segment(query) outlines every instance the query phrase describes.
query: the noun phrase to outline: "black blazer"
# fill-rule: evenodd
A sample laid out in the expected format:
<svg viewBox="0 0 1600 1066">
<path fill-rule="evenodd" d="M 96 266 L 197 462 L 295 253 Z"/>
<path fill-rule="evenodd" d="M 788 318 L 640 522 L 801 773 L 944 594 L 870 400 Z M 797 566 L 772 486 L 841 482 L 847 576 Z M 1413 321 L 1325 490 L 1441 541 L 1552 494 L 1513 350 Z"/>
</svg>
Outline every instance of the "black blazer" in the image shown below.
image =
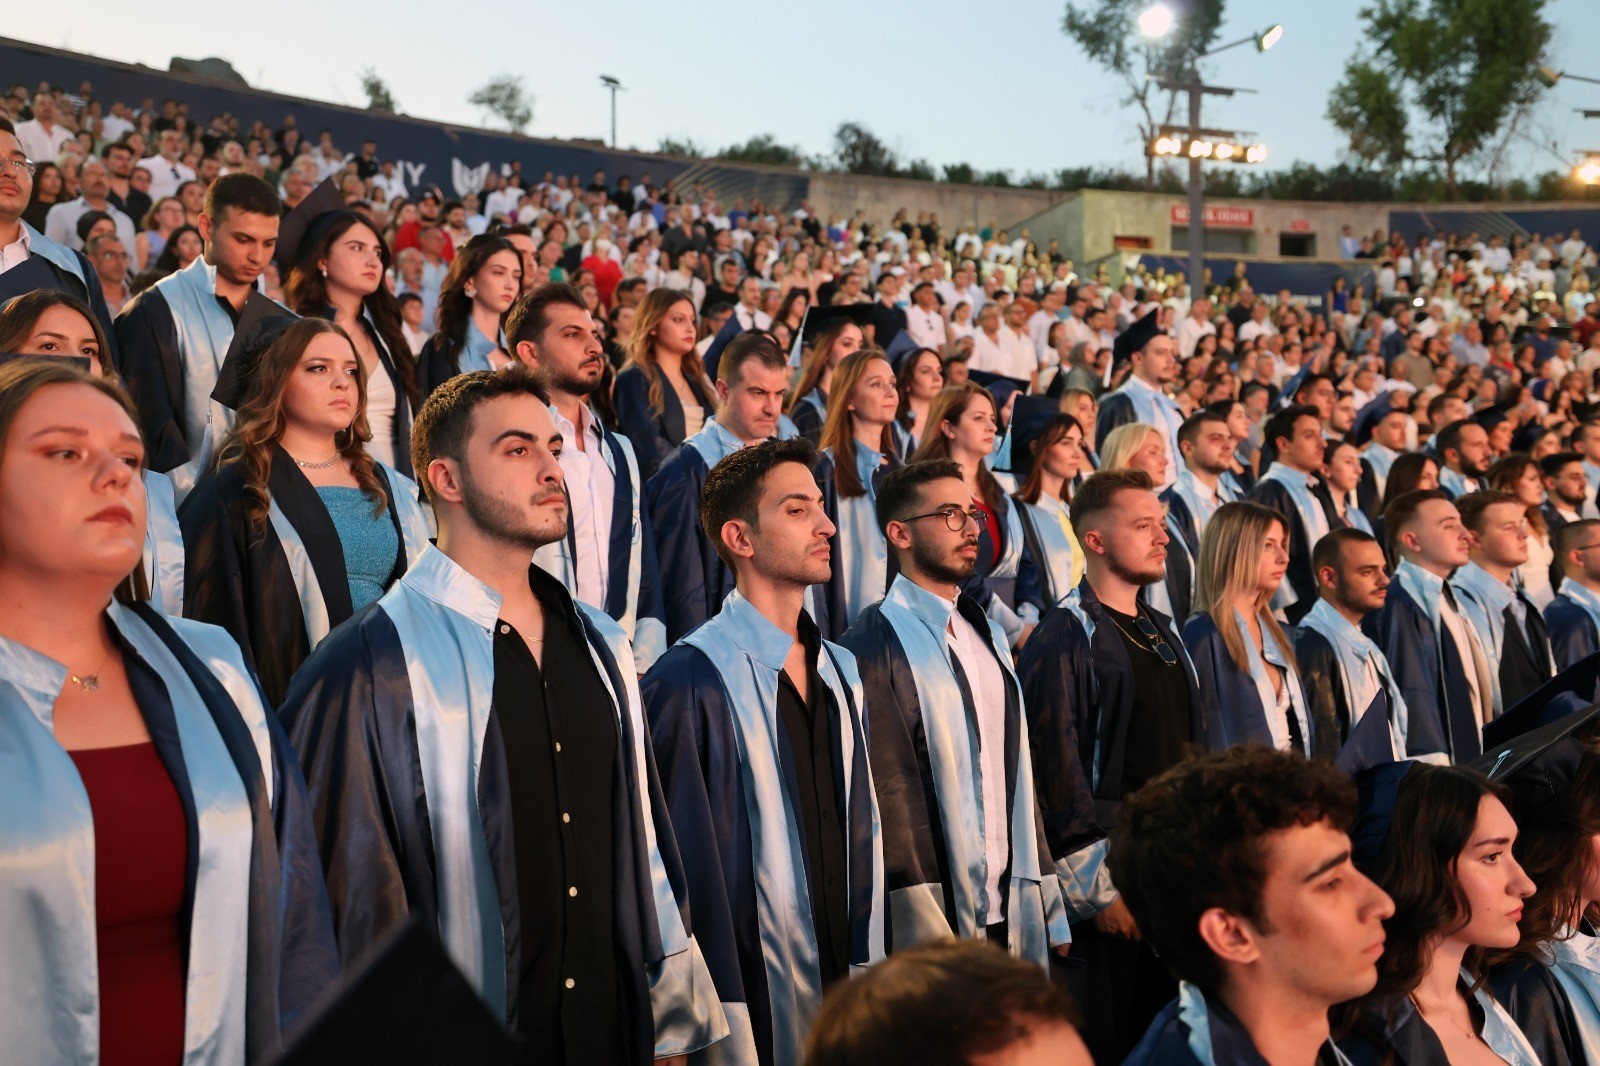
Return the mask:
<svg viewBox="0 0 1600 1066">
<path fill-rule="evenodd" d="M 619 430 L 630 440 L 639 464 L 642 479 L 647 481 L 686 438 L 684 410 L 675 390 L 663 383 L 661 412 L 655 412 L 649 403 L 649 381 L 644 369 L 631 364 L 616 375 L 613 393 Z M 689 386 L 710 420 L 716 407 L 715 396 L 707 392 L 703 383 L 690 379 Z"/>
</svg>

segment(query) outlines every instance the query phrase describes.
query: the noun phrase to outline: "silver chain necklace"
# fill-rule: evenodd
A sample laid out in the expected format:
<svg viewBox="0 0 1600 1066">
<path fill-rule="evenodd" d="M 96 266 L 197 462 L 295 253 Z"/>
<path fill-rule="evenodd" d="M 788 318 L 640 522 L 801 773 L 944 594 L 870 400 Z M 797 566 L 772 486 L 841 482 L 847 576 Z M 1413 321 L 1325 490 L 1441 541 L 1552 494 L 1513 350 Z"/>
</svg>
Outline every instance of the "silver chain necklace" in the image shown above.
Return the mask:
<svg viewBox="0 0 1600 1066">
<path fill-rule="evenodd" d="M 340 454 L 336 453 L 333 457 L 325 461 L 317 462 L 310 462 L 297 459 L 294 460 L 297 466 L 303 469 L 307 469 L 318 470 L 330 468 L 340 461 L 344 457 Z"/>
</svg>

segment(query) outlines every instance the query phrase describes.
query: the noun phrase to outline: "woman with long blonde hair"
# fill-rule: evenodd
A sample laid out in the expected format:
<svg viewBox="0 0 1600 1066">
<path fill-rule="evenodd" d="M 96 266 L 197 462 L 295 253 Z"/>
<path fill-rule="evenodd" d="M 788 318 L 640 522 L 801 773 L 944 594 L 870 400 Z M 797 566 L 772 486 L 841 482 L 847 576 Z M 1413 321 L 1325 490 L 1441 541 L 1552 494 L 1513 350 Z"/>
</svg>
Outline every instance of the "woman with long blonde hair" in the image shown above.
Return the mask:
<svg viewBox="0 0 1600 1066">
<path fill-rule="evenodd" d="M 875 512 L 876 489 L 882 478 L 901 465 L 894 448 L 891 429 L 898 400 L 893 369 L 880 348 L 865 348 L 846 356 L 835 371 L 833 397 L 822 431 L 822 453 L 814 473 L 823 495 L 823 506 L 836 528 L 832 543 L 832 575 L 828 583 L 830 640 L 845 632 L 863 609 L 882 598 L 889 583 L 889 551 Z"/>
<path fill-rule="evenodd" d="M 1287 523 L 1278 512 L 1252 502 L 1233 502 L 1221 505 L 1208 522 L 1200 543 L 1194 613 L 1182 629 L 1182 639 L 1195 666 L 1207 724 L 1207 743 L 1216 750 L 1243 743 L 1263 743 L 1282 750 L 1296 750 L 1308 756 L 1328 755 L 1334 743 L 1321 734 L 1322 723 L 1313 722 L 1291 645 L 1269 606 L 1287 571 L 1289 546 Z"/>
<path fill-rule="evenodd" d="M 273 706 L 281 704 L 295 670 L 329 631 L 381 595 L 428 545 L 429 532 L 415 483 L 370 457 L 364 367 L 346 331 L 326 319 L 298 319 L 285 326 L 286 316 L 253 311 L 253 296 L 222 370 L 214 398 L 237 411 L 236 423 L 217 449 L 210 467 L 178 509 L 185 545 L 185 616 L 223 626 L 238 641 Z"/>
<path fill-rule="evenodd" d="M 650 291 L 638 308 L 632 329 L 624 343 L 627 361 L 617 375 L 613 391 L 619 429 L 632 443 L 643 478 L 648 479 L 682 442 L 700 431 L 716 409 L 716 394 L 697 348 L 698 323 L 692 297 L 682 290 L 660 288 Z"/>
<path fill-rule="evenodd" d="M 813 338 L 802 356 L 802 369 L 799 379 L 787 398 L 785 409 L 800 435 L 820 444 L 822 426 L 828 411 L 828 398 L 833 376 L 840 362 L 849 354 L 862 348 L 865 342 L 860 323 L 861 312 L 844 312 L 835 318 L 831 312 L 814 309 L 806 320 L 802 339 Z M 819 319 L 828 322 L 819 328 Z"/>
</svg>

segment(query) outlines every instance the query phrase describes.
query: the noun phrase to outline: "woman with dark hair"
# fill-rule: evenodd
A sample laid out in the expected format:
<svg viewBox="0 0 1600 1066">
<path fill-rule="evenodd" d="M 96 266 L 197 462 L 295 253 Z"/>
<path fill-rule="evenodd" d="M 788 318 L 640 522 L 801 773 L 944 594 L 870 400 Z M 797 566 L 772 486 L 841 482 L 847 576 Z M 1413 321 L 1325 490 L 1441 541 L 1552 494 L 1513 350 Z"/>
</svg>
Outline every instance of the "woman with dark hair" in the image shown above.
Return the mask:
<svg viewBox="0 0 1600 1066">
<path fill-rule="evenodd" d="M 1391 467 L 1385 486 L 1382 505 L 1385 509 L 1398 497 L 1414 490 L 1432 490 L 1439 487 L 1439 465 L 1436 459 L 1424 452 L 1406 452 L 1399 456 Z"/>
<path fill-rule="evenodd" d="M 814 474 L 823 496 L 823 507 L 837 529 L 832 539 L 832 574 L 827 584 L 829 639 L 835 639 L 851 626 L 862 610 L 884 597 L 891 579 L 890 553 L 875 511 L 878 483 L 901 464 L 894 450 L 891 428 L 898 399 L 892 369 L 881 349 L 869 348 L 854 352 L 842 359 L 833 376 L 837 384 L 822 431 L 822 452 Z"/>
<path fill-rule="evenodd" d="M 942 357 L 934 349 L 922 348 L 902 356 L 896 380 L 896 389 L 899 399 L 895 420 L 891 428 L 897 454 L 905 458 L 915 453 L 925 433 L 927 414 L 934 399 L 945 385 Z"/>
<path fill-rule="evenodd" d="M 355 211 L 339 211 L 318 219 L 294 260 L 285 289 L 291 309 L 300 315 L 328 318 L 340 325 L 351 338 L 361 360 L 368 387 L 367 418 L 373 436 L 367 447 L 376 460 L 411 477 L 410 424 L 418 399 L 416 365 L 404 337 L 398 301 L 383 282 L 390 265 L 390 254 L 372 223 Z"/>
<path fill-rule="evenodd" d="M 1342 438 L 1327 441 L 1325 445 L 1320 480 L 1312 491 L 1321 501 L 1332 528 L 1355 528 L 1370 534 L 1374 532 L 1373 523 L 1359 507 L 1356 494 L 1361 480 L 1362 472 L 1360 454 L 1352 443 Z"/>
<path fill-rule="evenodd" d="M 1470 768 L 1413 763 L 1384 763 L 1357 776 L 1362 808 L 1350 835 L 1357 867 L 1390 895 L 1396 911 L 1384 925 L 1388 938 L 1378 962 L 1378 981 L 1371 994 L 1338 1008 L 1335 1029 L 1340 1049 L 1358 1066 L 1383 1063 L 1405 1066 L 1504 1064 L 1531 1066 L 1540 1062 L 1521 1030 L 1485 987 L 1483 967 L 1487 951 L 1513 949 L 1520 941 L 1519 923 L 1535 886 L 1513 854 L 1519 828 L 1506 807 L 1507 791 Z"/>
<path fill-rule="evenodd" d="M 222 625 L 238 640 L 274 707 L 281 702 L 293 673 L 328 632 L 383 593 L 428 545 L 429 531 L 414 482 L 374 460 L 365 448 L 371 434 L 365 417 L 366 375 L 347 333 L 325 319 L 299 319 L 284 328 L 282 316 L 241 324 L 218 382 L 217 400 L 237 411 L 237 421 L 179 511 L 186 548 L 186 616 Z"/>
<path fill-rule="evenodd" d="M 185 225 L 185 215 L 182 203 L 175 197 L 163 197 L 149 208 L 141 222 L 141 230 L 136 236 L 135 252 L 139 271 L 150 270 L 163 253 L 173 233 Z"/>
<path fill-rule="evenodd" d="M 1036 432 L 1013 423 L 1013 470 L 1020 461 L 1027 472 L 1016 495 L 1023 534 L 1040 572 L 1041 598 L 1047 608 L 1057 604 L 1082 581 L 1085 559 L 1070 518 L 1071 489 L 1082 468 L 1084 433 L 1076 418 L 1060 412 L 1050 417 Z"/>
<path fill-rule="evenodd" d="M 116 372 L 110 365 L 110 348 L 96 316 L 77 297 L 51 290 L 36 290 L 10 300 L 0 312 L 0 353 L 83 360 L 90 376 L 117 382 Z M 151 605 L 166 614 L 181 615 L 183 608 L 184 551 L 172 482 L 166 474 L 144 468 L 142 473 L 147 501 L 148 519 L 143 559 L 144 590 Z"/>
<path fill-rule="evenodd" d="M 1593 917 L 1600 900 L 1600 756 L 1574 736 L 1567 736 L 1503 779 L 1520 832 L 1513 853 L 1538 888 L 1525 904 L 1516 946 L 1490 956 L 1489 986 L 1529 1039 L 1544 1066 L 1583 1066 L 1600 1058 L 1600 943 Z"/>
<path fill-rule="evenodd" d="M 97 237 L 106 235 L 117 236 L 116 225 L 110 214 L 100 211 L 88 210 L 78 217 L 75 226 L 76 235 L 82 246 L 86 249 L 90 242 Z"/>
<path fill-rule="evenodd" d="M 800 330 L 807 310 L 811 302 L 811 293 L 805 287 L 795 288 L 791 287 L 782 294 L 782 300 L 772 318 L 773 326 L 784 325 L 788 330 L 791 338 Z"/>
<path fill-rule="evenodd" d="M 54 162 L 38 162 L 28 203 L 22 214 L 22 221 L 42 234 L 46 227 L 46 218 L 51 207 L 71 199 L 64 195 L 64 180 L 61 170 Z"/>
<path fill-rule="evenodd" d="M 203 253 L 203 243 L 198 230 L 192 225 L 182 225 L 169 235 L 161 253 L 149 270 L 159 279 L 188 268 Z"/>
<path fill-rule="evenodd" d="M 632 329 L 624 344 L 628 360 L 616 376 L 614 392 L 618 428 L 632 442 L 643 478 L 647 480 L 683 441 L 699 432 L 717 408 L 716 389 L 707 376 L 697 345 L 697 316 L 689 293 L 665 287 L 649 291 L 637 312 Z"/>
<path fill-rule="evenodd" d="M 465 371 L 496 370 L 515 361 L 507 346 L 503 330 L 505 316 L 520 293 L 522 261 L 519 250 L 505 238 L 485 235 L 472 238 L 456 254 L 441 286 L 437 310 L 438 330 L 425 345 L 418 359 L 418 390 L 424 398 L 440 383 Z"/>
<path fill-rule="evenodd" d="M 339 975 L 340 966 L 303 781 L 271 707 L 265 706 L 234 641 L 212 627 L 164 616 L 132 598 L 147 532 L 142 447 L 134 405 L 118 385 L 54 359 L 25 359 L 0 366 L 0 694 L 0 926 L 6 929 L 0 983 L 7 990 L 0 1028 L 5 1061 L 22 1063 L 265 1062 L 279 1058 L 285 1034 Z"/>
<path fill-rule="evenodd" d="M 828 407 L 828 397 L 833 374 L 844 357 L 861 348 L 865 342 L 862 328 L 852 318 L 840 318 L 821 330 L 802 356 L 802 373 L 787 400 L 785 412 L 793 422 L 798 433 L 815 443 L 819 442 Z"/>
</svg>

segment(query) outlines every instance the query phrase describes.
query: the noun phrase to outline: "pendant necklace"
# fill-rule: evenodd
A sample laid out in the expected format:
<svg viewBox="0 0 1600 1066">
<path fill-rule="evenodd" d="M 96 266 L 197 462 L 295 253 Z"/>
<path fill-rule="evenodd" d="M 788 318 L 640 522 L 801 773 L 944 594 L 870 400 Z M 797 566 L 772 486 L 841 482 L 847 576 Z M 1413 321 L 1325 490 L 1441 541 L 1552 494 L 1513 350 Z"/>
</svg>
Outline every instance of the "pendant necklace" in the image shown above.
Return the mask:
<svg viewBox="0 0 1600 1066">
<path fill-rule="evenodd" d="M 68 675 L 69 682 L 76 684 L 85 691 L 96 691 L 99 686 L 99 675 L 111 657 L 109 651 L 94 672 L 81 675 L 73 674 Z"/>
</svg>

